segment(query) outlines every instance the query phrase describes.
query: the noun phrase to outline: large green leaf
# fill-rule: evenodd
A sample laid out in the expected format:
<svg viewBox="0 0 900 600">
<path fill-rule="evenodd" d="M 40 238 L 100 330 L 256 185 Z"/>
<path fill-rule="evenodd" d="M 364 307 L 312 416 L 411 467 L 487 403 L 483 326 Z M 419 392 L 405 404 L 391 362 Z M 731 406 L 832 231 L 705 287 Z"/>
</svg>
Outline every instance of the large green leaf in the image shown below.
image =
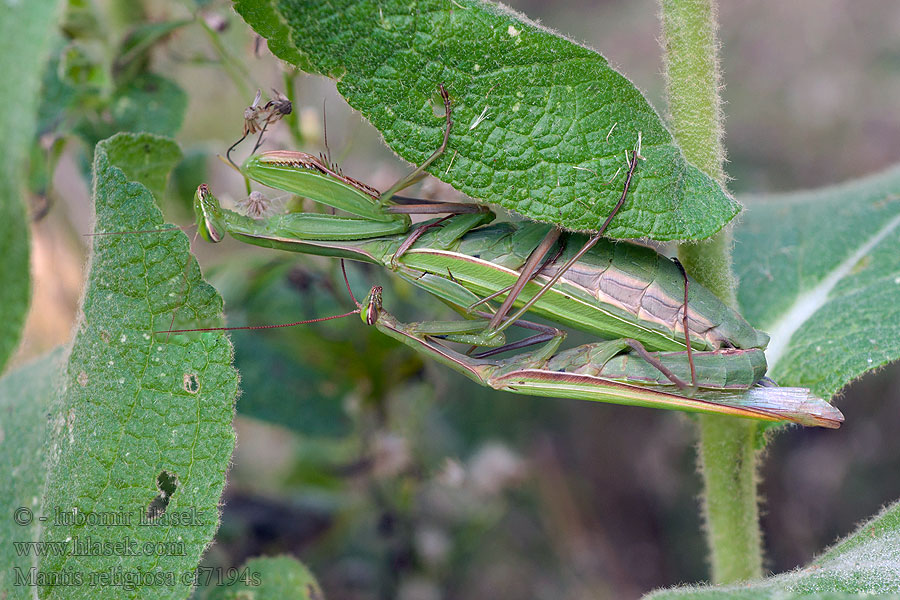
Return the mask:
<svg viewBox="0 0 900 600">
<path fill-rule="evenodd" d="M 40 502 L 46 473 L 42 453 L 47 425 L 46 415 L 57 392 L 58 381 L 63 363 L 63 352 L 58 350 L 37 361 L 9 373 L 0 380 L 0 476 L 4 491 L 0 508 L 4 517 L 0 524 L 0 597 L 10 600 L 31 598 L 33 589 L 28 586 L 16 585 L 16 576 L 26 576 L 31 568 L 33 556 L 20 550 L 37 539 L 40 532 L 40 522 L 36 518 L 40 513 Z"/>
<path fill-rule="evenodd" d="M 653 600 L 673 600 L 683 598 L 696 598 L 700 600 L 726 599 L 756 600 L 769 599 L 788 600 L 796 598 L 845 599 L 865 597 L 871 598 L 880 593 L 895 598 L 900 591 L 900 502 L 893 505 L 806 566 L 797 570 L 758 581 L 720 587 L 688 587 L 661 591 L 650 595 Z"/>
<path fill-rule="evenodd" d="M 736 233 L 735 268 L 740 279 L 739 300 L 744 315 L 756 326 L 771 333 L 772 338 L 767 351 L 772 377 L 781 384 L 809 387 L 823 397 L 830 398 L 854 378 L 900 358 L 900 168 L 820 190 L 747 199 L 748 211 Z"/>
<path fill-rule="evenodd" d="M 4 152 L 0 168 L 0 279 L 4 283 L 0 287 L 0 372 L 17 344 L 30 297 L 28 221 L 22 195 L 23 177 L 26 172 L 25 163 L 36 125 L 37 97 L 40 86 L 42 67 L 48 56 L 51 37 L 58 17 L 58 2 L 54 0 L 32 0 L 34 1 L 6 3 L 0 21 L 0 70 L 5 82 L 0 88 L 0 137 L 3 141 Z"/>
<path fill-rule="evenodd" d="M 176 232 L 95 236 L 82 316 L 64 374 L 62 392 L 49 413 L 52 432 L 45 446 L 49 471 L 41 511 L 49 520 L 42 524 L 41 540 L 68 549 L 77 542 L 90 544 L 82 555 L 47 555 L 36 564 L 42 598 L 184 598 L 190 593 L 193 571 L 219 524 L 218 506 L 234 442 L 232 424 L 238 376 L 231 365 L 232 347 L 223 332 L 168 336 L 154 332 L 168 329 L 176 310 L 186 321 L 216 324 L 222 321 L 222 301 L 214 289 L 202 280 L 196 261 L 188 254 L 188 237 Z M 162 228 L 162 218 L 145 183 L 155 187 L 181 154 L 173 142 L 157 136 L 120 134 L 97 145 L 94 162 L 94 194 L 97 232 L 150 231 Z M 75 518 L 75 514 L 120 518 L 118 527 Z M 71 584 L 66 575 L 79 576 L 86 582 L 105 576 L 120 584 Z"/>
<path fill-rule="evenodd" d="M 412 163 L 421 164 L 440 144 L 444 120 L 435 114 L 438 84 L 444 83 L 452 98 L 455 123 L 448 150 L 428 171 L 472 197 L 500 205 L 533 219 L 558 224 L 570 230 L 597 230 L 622 193 L 627 171 L 626 156 L 642 136 L 642 156 L 625 206 L 610 226 L 609 235 L 620 238 L 703 239 L 720 230 L 740 208 L 712 179 L 687 163 L 655 111 L 631 82 L 610 67 L 602 55 L 555 34 L 502 7 L 474 0 L 372 1 L 235 0 L 235 9 L 265 39 L 276 55 L 306 70 L 336 78 L 339 92 L 379 130 L 390 147 Z"/>
</svg>

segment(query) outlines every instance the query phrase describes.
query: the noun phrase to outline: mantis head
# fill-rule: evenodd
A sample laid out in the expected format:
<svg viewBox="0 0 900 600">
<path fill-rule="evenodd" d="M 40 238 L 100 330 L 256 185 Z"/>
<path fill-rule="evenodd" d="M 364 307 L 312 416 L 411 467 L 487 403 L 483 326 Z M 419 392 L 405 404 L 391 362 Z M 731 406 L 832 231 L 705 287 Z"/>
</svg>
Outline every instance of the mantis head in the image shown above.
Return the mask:
<svg viewBox="0 0 900 600">
<path fill-rule="evenodd" d="M 200 235 L 206 240 L 210 242 L 220 242 L 224 237 L 225 228 L 223 222 L 223 218 L 219 202 L 211 192 L 206 184 L 201 184 L 197 189 L 194 198 L 194 209 L 196 222 Z"/>
<path fill-rule="evenodd" d="M 375 324 L 378 320 L 382 307 L 382 287 L 378 286 L 373 286 L 369 293 L 360 305 L 360 314 L 363 322 L 370 326 Z"/>
</svg>

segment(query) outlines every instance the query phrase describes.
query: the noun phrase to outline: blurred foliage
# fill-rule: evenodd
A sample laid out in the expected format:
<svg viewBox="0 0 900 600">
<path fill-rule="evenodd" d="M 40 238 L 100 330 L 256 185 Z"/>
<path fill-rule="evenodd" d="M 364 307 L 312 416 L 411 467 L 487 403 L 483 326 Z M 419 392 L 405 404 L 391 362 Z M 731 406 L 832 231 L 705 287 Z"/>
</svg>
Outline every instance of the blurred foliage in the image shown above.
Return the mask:
<svg viewBox="0 0 900 600">
<path fill-rule="evenodd" d="M 54 195 L 51 176 L 68 140 L 75 139 L 82 143 L 81 168 L 88 179 L 93 149 L 96 143 L 119 132 L 146 132 L 172 137 L 180 130 L 187 104 L 187 94 L 177 83 L 150 70 L 150 52 L 170 35 L 193 21 L 184 19 L 148 24 L 139 24 L 120 32 L 110 27 L 109 19 L 92 0 L 68 0 L 50 59 L 43 70 L 36 137 L 32 147 L 30 184 L 36 207 L 48 203 Z"/>
<path fill-rule="evenodd" d="M 30 242 L 25 205 L 22 199 L 23 184 L 31 182 L 32 178 L 23 176 L 27 171 L 30 141 L 34 135 L 36 114 L 34 98 L 39 85 L 38 74 L 46 61 L 58 10 L 57 0 L 41 0 L 22 5 L 15 3 L 5 7 L 0 23 L 0 72 L 6 80 L 0 91 L 0 105 L 4 108 L 0 119 L 0 137 L 4 142 L 4 159 L 0 165 L 0 277 L 3 283 L 0 287 L 0 374 L 18 345 L 31 294 L 30 261 Z"/>
<path fill-rule="evenodd" d="M 420 360 L 407 354 L 388 338 L 363 326 L 357 316 L 336 321 L 288 328 L 234 332 L 237 364 L 242 374 L 243 394 L 239 406 L 241 414 L 284 426 L 306 435 L 339 436 L 349 433 L 350 422 L 343 401 L 352 393 L 361 403 L 374 406 L 381 404 L 392 389 L 423 367 Z M 231 311 L 229 324 L 234 327 L 277 322 L 283 319 L 299 321 L 352 310 L 354 306 L 342 282 L 332 280 L 327 272 L 308 268 L 288 257 L 280 257 L 220 264 L 210 275 L 230 306 L 240 307 Z"/>
<path fill-rule="evenodd" d="M 38 136 L 62 136 L 74 133 L 91 149 L 99 140 L 121 131 L 142 131 L 172 136 L 180 129 L 186 105 L 186 95 L 182 88 L 167 78 L 149 71 L 148 54 L 153 42 L 158 43 L 164 40 L 164 35 L 151 36 L 141 44 L 132 44 L 130 35 L 121 46 L 103 38 L 95 39 L 87 33 L 82 33 L 85 37 L 68 38 L 61 36 L 44 73 L 38 127 Z M 185 25 L 185 20 L 167 24 L 161 31 L 167 34 Z M 127 63 L 115 62 L 125 56 L 129 57 Z"/>
<path fill-rule="evenodd" d="M 223 501 L 222 527 L 203 564 L 237 568 L 254 556 L 287 553 L 309 565 L 330 598 L 433 598 L 498 597 L 635 598 L 653 588 L 706 577 L 698 517 L 691 428 L 686 418 L 660 412 L 496 394 L 409 354 L 352 318 L 281 330 L 233 333 L 237 362 L 243 376 L 243 394 L 237 402 L 239 443 Z M 241 198 L 244 183 L 209 158 L 240 136 L 241 112 L 257 89 L 286 91 L 295 101 L 296 128 L 272 130 L 266 146 L 322 151 L 323 99 L 327 109 L 329 143 L 348 174 L 383 189 L 407 170 L 321 78 L 287 74 L 223 1 L 71 2 L 44 80 L 29 175 L 33 192 L 57 202 L 36 202 L 32 209 L 53 239 L 71 239 L 86 205 L 79 200 L 92 139 L 120 127 L 160 127 L 177 134 L 186 151 L 169 184 L 166 211 L 175 222 L 187 224 L 189 199 L 198 182 L 210 182 L 224 197 Z M 889 108 L 900 84 L 892 28 L 899 10 L 891 0 L 879 0 L 863 12 L 848 6 L 771 2 L 760 4 L 721 3 L 732 188 L 738 190 L 809 186 L 863 174 L 893 161 L 900 148 L 900 126 Z M 893 368 L 848 387 L 840 404 L 848 420 L 839 432 L 794 430 L 776 436 L 763 466 L 768 567 L 779 573 L 802 563 L 900 493 L 897 429 L 900 379 Z M 229 325 L 279 323 L 339 313 L 350 308 L 337 265 L 304 257 L 285 258 L 224 243 L 214 247 L 200 243 L 193 248 L 225 296 Z M 660 109 L 661 85 L 654 1 L 552 4 L 521 0 L 519 9 L 601 49 Z M 375 270 L 350 267 L 352 287 L 359 296 L 375 283 L 388 285 L 386 305 L 407 320 L 447 317 L 440 306 Z M 51 278 L 62 280 L 63 262 L 50 258 Z M 155 120 L 147 120 L 136 105 L 154 107 Z"/>
<path fill-rule="evenodd" d="M 210 586 L 209 600 L 325 600 L 323 593 L 312 573 L 303 565 L 289 556 L 278 556 L 269 558 L 258 558 L 247 561 L 241 568 L 232 571 L 233 580 L 226 580 L 226 585 Z"/>
<path fill-rule="evenodd" d="M 57 350 L 0 378 L 0 409 L 4 417 L 4 452 L 0 467 L 0 475 L 6 483 L 2 509 L 8 514 L 15 514 L 16 509 L 22 507 L 39 512 L 41 499 L 36 492 L 42 488 L 46 475 L 41 451 L 45 440 L 46 415 L 52 406 L 64 363 L 62 350 Z M 23 525 L 7 518 L 0 529 L 0 560 L 4 566 L 0 573 L 0 589 L 6 597 L 15 600 L 27 598 L 26 588 L 13 585 L 13 568 L 29 570 L 33 557 L 16 554 L 12 541 L 39 539 L 41 521 Z"/>
</svg>

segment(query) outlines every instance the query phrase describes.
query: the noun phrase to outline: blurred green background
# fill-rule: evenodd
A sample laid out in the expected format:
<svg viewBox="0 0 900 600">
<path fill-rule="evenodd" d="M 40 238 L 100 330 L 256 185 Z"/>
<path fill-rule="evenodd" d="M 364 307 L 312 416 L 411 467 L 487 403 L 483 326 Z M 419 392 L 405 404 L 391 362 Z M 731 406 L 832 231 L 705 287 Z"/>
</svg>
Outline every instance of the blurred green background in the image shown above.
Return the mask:
<svg viewBox="0 0 900 600">
<path fill-rule="evenodd" d="M 422 600 L 464 598 L 635 598 L 654 588 L 707 578 L 692 423 L 681 414 L 579 402 L 548 400 L 489 392 L 434 364 L 427 364 L 353 318 L 291 330 L 233 335 L 243 391 L 238 403 L 238 443 L 223 503 L 222 526 L 205 564 L 236 567 L 255 554 L 291 553 L 312 567 L 329 598 Z M 58 154 L 50 169 L 32 168 L 35 297 L 19 362 L 68 340 L 77 307 L 90 222 L 89 183 L 85 176 L 92 142 L 124 126 L 176 131 L 187 157 L 173 178 L 164 206 L 170 221 L 188 225 L 190 195 L 198 183 L 208 182 L 223 200 L 233 202 L 243 195 L 241 180 L 214 158 L 240 135 L 241 113 L 257 88 L 296 91 L 295 121 L 275 126 L 265 148 L 290 147 L 317 153 L 323 149 L 323 114 L 327 114 L 328 146 L 347 174 L 383 190 L 410 169 L 382 146 L 377 133 L 346 106 L 327 79 L 288 73 L 222 1 L 74 2 L 46 81 L 34 166 Z M 878 171 L 900 158 L 900 4 L 893 1 L 762 0 L 752 3 L 723 3 L 720 16 L 730 189 L 738 194 L 817 187 Z M 798 566 L 900 494 L 900 410 L 900 371 L 892 367 L 856 383 L 837 401 L 847 421 L 838 432 L 794 429 L 777 433 L 761 472 L 767 568 L 776 573 Z M 278 323 L 333 314 L 350 306 L 336 262 L 255 249 L 229 241 L 215 246 L 199 241 L 193 245 L 206 274 L 224 294 L 230 325 Z M 665 113 L 656 2 L 550 2 L 514 1 L 514 9 L 598 50 L 642 89 L 661 113 Z M 381 270 L 353 266 L 350 279 L 358 296 L 375 283 L 388 287 L 385 305 L 405 319 L 450 318 L 446 309 Z M 448 187 L 426 180 L 419 194 L 452 199 Z M 144 37 L 133 38 L 124 62 L 117 41 L 137 29 Z M 53 73 L 64 75 L 70 87 L 54 84 Z"/>
</svg>

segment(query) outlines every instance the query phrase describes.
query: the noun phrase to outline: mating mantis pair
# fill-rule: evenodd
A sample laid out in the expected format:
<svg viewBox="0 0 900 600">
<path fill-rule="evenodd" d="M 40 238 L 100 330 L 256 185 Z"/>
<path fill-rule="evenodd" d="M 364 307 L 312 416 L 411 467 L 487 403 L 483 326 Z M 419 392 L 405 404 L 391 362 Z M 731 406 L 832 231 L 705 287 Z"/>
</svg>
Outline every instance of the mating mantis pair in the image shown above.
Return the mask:
<svg viewBox="0 0 900 600">
<path fill-rule="evenodd" d="M 464 313 L 487 297 L 507 297 L 501 309 L 485 320 L 451 323 L 402 324 L 382 309 L 379 289 L 374 289 L 359 309 L 366 323 L 486 385 L 519 393 L 576 398 L 834 427 L 843 420 L 838 410 L 801 388 L 780 388 L 759 384 L 764 381 L 766 336 L 696 283 L 690 285 L 678 266 L 649 249 L 629 244 L 615 244 L 592 235 L 587 244 L 560 244 L 548 226 L 533 223 L 486 225 L 494 214 L 474 205 L 447 205 L 394 198 L 394 194 L 414 180 L 445 149 L 451 127 L 449 98 L 441 87 L 447 113 L 443 144 L 425 163 L 384 194 L 344 175 L 326 162 L 302 153 L 281 151 L 252 155 L 240 170 L 245 176 L 264 184 L 300 195 L 355 215 L 350 217 L 309 213 L 289 213 L 255 220 L 221 208 L 206 186 L 200 186 L 195 201 L 200 233 L 209 241 L 220 241 L 226 233 L 243 241 L 264 246 L 381 264 Z M 609 340 L 558 352 L 565 334 L 556 328 L 529 324 L 519 318 L 527 310 L 563 325 L 579 328 Z M 514 323 L 539 331 L 529 339 L 504 346 L 503 330 Z M 499 348 L 471 357 L 441 343 L 441 339 Z M 408 213 L 454 213 L 448 217 L 412 227 Z M 493 358 L 500 351 L 516 350 L 541 342 L 542 348 L 504 359 Z M 633 150 L 619 207 L 624 200 L 639 152 Z M 696 384 L 690 395 L 671 392 L 687 379 Z M 505 318 L 505 311 L 517 303 L 522 307 L 513 317 Z M 685 328 L 690 331 L 690 349 L 686 343 Z"/>
<path fill-rule="evenodd" d="M 275 151 L 251 155 L 239 170 L 247 178 L 271 187 L 293 193 L 354 216 L 349 217 L 316 213 L 295 213 L 290 221 L 292 238 L 306 240 L 362 240 L 393 234 L 410 233 L 408 240 L 397 252 L 392 263 L 421 235 L 435 224 L 426 224 L 412 228 L 409 214 L 462 214 L 468 216 L 454 220 L 453 235 L 458 235 L 494 219 L 489 210 L 480 205 L 423 201 L 397 197 L 397 193 L 416 181 L 435 160 L 443 154 L 447 147 L 452 126 L 452 109 L 449 94 L 442 84 L 439 88 L 445 111 L 442 143 L 421 165 L 382 194 L 365 184 L 342 174 L 339 169 L 327 161 L 305 153 L 290 151 Z M 539 292 L 510 318 L 505 318 L 524 287 L 541 269 L 540 261 L 557 241 L 561 232 L 556 227 L 547 229 L 542 242 L 533 249 L 505 300 L 485 328 L 483 339 L 489 340 L 517 321 L 544 292 Z M 561 267 L 544 288 L 546 290 L 596 243 L 624 202 L 640 155 L 640 135 L 636 147 L 628 159 L 624 185 L 620 199 L 605 221 L 588 241 Z M 258 114 L 254 109 L 249 120 L 245 114 L 245 138 L 249 123 L 255 127 Z M 205 227 L 211 241 L 217 241 L 218 232 L 208 222 Z M 259 101 L 258 96 L 249 110 L 255 108 Z"/>
<path fill-rule="evenodd" d="M 710 413 L 728 414 L 766 420 L 835 427 L 842 421 L 841 413 L 805 389 L 757 386 L 767 371 L 763 349 L 769 337 L 755 329 L 703 287 L 691 280 L 688 323 L 698 386 L 689 397 L 679 392 L 676 382 L 692 379 L 683 332 L 684 278 L 676 265 L 650 248 L 601 240 L 539 298 L 530 312 L 564 325 L 574 327 L 608 340 L 558 352 L 566 334 L 555 328 L 519 321 L 519 325 L 538 332 L 524 343 L 544 343 L 539 349 L 503 359 L 494 358 L 494 349 L 472 357 L 446 346 L 441 340 L 487 345 L 483 334 L 489 314 L 479 313 L 480 320 L 402 324 L 381 307 L 380 290 L 373 290 L 359 308 L 364 321 L 403 343 L 485 385 L 517 393 L 583 399 Z M 463 313 L 486 294 L 506 289 L 517 280 L 521 266 L 545 235 L 549 226 L 535 223 L 499 223 L 473 228 L 457 227 L 456 219 L 468 226 L 467 215 L 453 216 L 408 244 L 409 233 L 361 240 L 310 240 L 294 237 L 294 212 L 255 220 L 223 208 L 205 186 L 200 186 L 195 201 L 202 236 L 220 240 L 226 233 L 241 241 L 262 246 L 379 264 Z M 529 302 L 575 250 L 564 249 L 544 265 L 544 274 L 524 287 L 518 302 Z M 649 357 L 634 352 L 633 341 L 653 352 Z M 508 351 L 525 346 L 519 342 L 496 349 Z M 501 345 L 502 337 L 493 336 L 489 341 Z M 646 357 L 664 368 L 649 364 Z"/>
</svg>

